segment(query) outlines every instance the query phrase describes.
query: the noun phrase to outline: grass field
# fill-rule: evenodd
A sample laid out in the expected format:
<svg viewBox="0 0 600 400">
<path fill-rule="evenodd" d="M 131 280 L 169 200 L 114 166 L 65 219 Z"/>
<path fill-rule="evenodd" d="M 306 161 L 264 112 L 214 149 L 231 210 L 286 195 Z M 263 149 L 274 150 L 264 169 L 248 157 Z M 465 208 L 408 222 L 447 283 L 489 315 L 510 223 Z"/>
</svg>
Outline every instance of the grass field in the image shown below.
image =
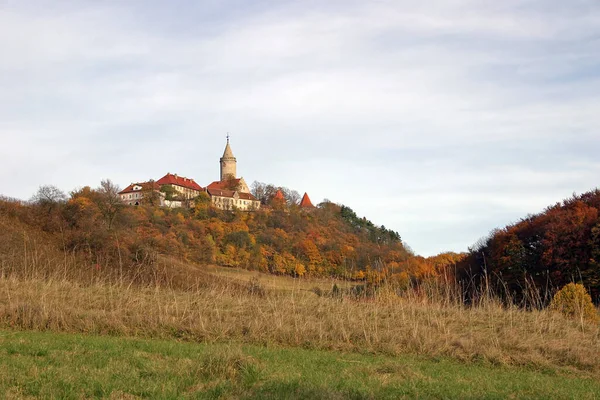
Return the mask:
<svg viewBox="0 0 600 400">
<path fill-rule="evenodd" d="M 11 262 L 0 263 L 0 392 L 7 398 L 269 398 L 596 398 L 600 392 L 600 324 L 566 318 L 547 309 L 527 310 L 505 304 L 484 294 L 477 302 L 466 306 L 453 285 L 421 285 L 418 289 L 398 292 L 391 286 L 360 297 L 343 290 L 356 283 L 324 279 L 296 279 L 228 268 L 194 265 L 174 260 L 164 260 L 149 270 L 135 271 L 135 275 L 121 277 L 94 270 L 84 270 L 65 257 L 64 265 L 33 252 L 23 258 L 23 267 L 13 268 Z M 334 284 L 342 289 L 334 295 Z"/>
<path fill-rule="evenodd" d="M 600 381 L 551 370 L 542 371 L 529 368 L 500 367 L 482 363 L 465 364 L 445 358 L 427 358 L 405 355 L 394 357 L 390 356 L 236 344 L 204 344 L 53 333 L 13 331 L 0 331 L 0 391 L 7 398 L 25 398 L 32 397 L 73 399 L 90 398 L 307 398 L 315 399 L 422 398 L 563 398 L 596 399 L 600 390 Z"/>
</svg>

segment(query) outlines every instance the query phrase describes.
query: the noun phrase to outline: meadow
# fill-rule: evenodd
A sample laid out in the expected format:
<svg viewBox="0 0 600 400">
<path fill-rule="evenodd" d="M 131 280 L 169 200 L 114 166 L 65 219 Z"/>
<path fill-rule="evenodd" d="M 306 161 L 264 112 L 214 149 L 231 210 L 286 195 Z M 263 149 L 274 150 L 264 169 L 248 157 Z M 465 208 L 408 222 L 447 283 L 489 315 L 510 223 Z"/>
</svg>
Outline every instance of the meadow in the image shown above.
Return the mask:
<svg viewBox="0 0 600 400">
<path fill-rule="evenodd" d="M 399 293 L 385 288 L 370 294 L 352 295 L 346 286 L 332 292 L 332 282 L 267 275 L 218 267 L 202 267 L 164 259 L 147 281 L 102 276 L 100 271 L 85 276 L 70 274 L 68 269 L 46 270 L 31 268 L 27 274 L 5 273 L 0 276 L 0 323 L 4 360 L 3 389 L 18 396 L 103 397 L 111 393 L 150 397 L 205 397 L 377 398 L 409 396 L 436 397 L 503 397 L 508 396 L 593 398 L 600 389 L 600 325 L 566 318 L 546 309 L 529 311 L 503 304 L 492 296 L 482 296 L 478 303 L 466 306 L 449 285 L 433 285 Z M 214 376 L 205 376 L 206 358 L 185 353 L 216 354 L 234 363 Z M 88 362 L 94 352 L 103 354 L 105 369 L 91 379 Z M 146 367 L 157 386 L 150 390 L 142 383 Z M 136 353 L 136 345 L 150 348 L 148 357 Z M 47 356 L 51 355 L 74 358 L 66 364 Z M 130 386 L 116 383 L 124 378 L 141 383 Z M 165 348 L 180 355 L 165 358 Z M 241 360 L 251 360 L 249 372 Z M 50 386 L 34 383 L 48 381 Z"/>
<path fill-rule="evenodd" d="M 595 399 L 600 390 L 600 382 L 571 373 L 560 373 L 550 370 L 538 371 L 532 368 L 501 367 L 480 363 L 463 363 L 447 358 L 434 358 L 409 355 L 394 356 L 325 351 L 267 345 L 196 343 L 171 340 L 165 341 L 89 335 L 23 331 L 0 331 L 0 390 L 6 399 L 27 398 L 55 398 L 70 399 L 93 398 L 129 399 L 142 398 L 174 398 L 205 399 L 228 398 L 263 399 L 341 399 L 456 398 L 468 399 L 495 398 L 564 398 Z"/>
</svg>

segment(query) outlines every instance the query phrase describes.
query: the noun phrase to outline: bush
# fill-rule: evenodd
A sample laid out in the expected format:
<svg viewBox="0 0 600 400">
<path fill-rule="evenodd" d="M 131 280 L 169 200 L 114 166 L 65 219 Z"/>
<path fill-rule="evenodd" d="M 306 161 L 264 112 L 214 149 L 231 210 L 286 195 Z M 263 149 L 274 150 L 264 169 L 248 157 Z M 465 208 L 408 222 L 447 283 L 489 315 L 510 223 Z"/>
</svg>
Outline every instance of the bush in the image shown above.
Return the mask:
<svg viewBox="0 0 600 400">
<path fill-rule="evenodd" d="M 561 313 L 566 316 L 574 318 L 579 318 L 595 322 L 598 322 L 598 312 L 593 303 L 590 296 L 585 288 L 582 284 L 569 283 L 556 293 L 551 301 L 550 308 Z"/>
</svg>

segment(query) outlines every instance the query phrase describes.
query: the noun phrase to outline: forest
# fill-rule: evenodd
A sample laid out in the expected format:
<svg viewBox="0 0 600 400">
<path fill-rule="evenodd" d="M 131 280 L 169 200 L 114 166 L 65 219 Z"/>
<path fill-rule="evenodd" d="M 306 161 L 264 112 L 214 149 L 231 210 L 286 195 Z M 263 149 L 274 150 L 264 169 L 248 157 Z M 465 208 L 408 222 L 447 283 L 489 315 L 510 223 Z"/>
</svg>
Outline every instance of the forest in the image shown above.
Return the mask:
<svg viewBox="0 0 600 400">
<path fill-rule="evenodd" d="M 596 189 L 580 195 L 575 195 L 561 202 L 548 207 L 542 213 L 526 216 L 517 222 L 500 229 L 496 229 L 469 249 L 469 254 L 456 266 L 463 281 L 480 282 L 483 278 L 499 293 L 509 296 L 513 296 L 518 300 L 533 292 L 541 304 L 547 304 L 555 290 L 571 282 L 579 282 L 585 284 L 596 304 L 600 299 L 600 190 Z"/>
</svg>

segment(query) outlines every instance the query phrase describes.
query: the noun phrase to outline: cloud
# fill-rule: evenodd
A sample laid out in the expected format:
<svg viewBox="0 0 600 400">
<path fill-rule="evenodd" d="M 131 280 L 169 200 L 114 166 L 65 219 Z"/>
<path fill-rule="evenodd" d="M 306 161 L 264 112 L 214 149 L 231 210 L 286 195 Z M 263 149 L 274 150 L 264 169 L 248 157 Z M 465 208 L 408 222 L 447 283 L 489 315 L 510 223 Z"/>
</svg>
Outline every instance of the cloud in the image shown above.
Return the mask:
<svg viewBox="0 0 600 400">
<path fill-rule="evenodd" d="M 67 2 L 39 7 L 39 3 L 15 2 L 0 7 L 0 52 L 6 56 L 0 66 L 0 124 L 3 194 L 26 198 L 41 184 L 54 183 L 68 191 L 76 186 L 97 184 L 107 176 L 122 185 L 174 171 L 206 183 L 216 179 L 224 134 L 230 131 L 241 174 L 249 181 L 256 179 L 307 191 L 315 201 L 325 197 L 348 205 L 378 223 L 397 230 L 418 253 L 429 254 L 448 249 L 461 251 L 485 233 L 576 192 L 597 186 L 600 110 L 600 7 L 595 2 L 442 0 L 420 4 L 406 1 L 358 2 L 126 2 Z"/>
</svg>

